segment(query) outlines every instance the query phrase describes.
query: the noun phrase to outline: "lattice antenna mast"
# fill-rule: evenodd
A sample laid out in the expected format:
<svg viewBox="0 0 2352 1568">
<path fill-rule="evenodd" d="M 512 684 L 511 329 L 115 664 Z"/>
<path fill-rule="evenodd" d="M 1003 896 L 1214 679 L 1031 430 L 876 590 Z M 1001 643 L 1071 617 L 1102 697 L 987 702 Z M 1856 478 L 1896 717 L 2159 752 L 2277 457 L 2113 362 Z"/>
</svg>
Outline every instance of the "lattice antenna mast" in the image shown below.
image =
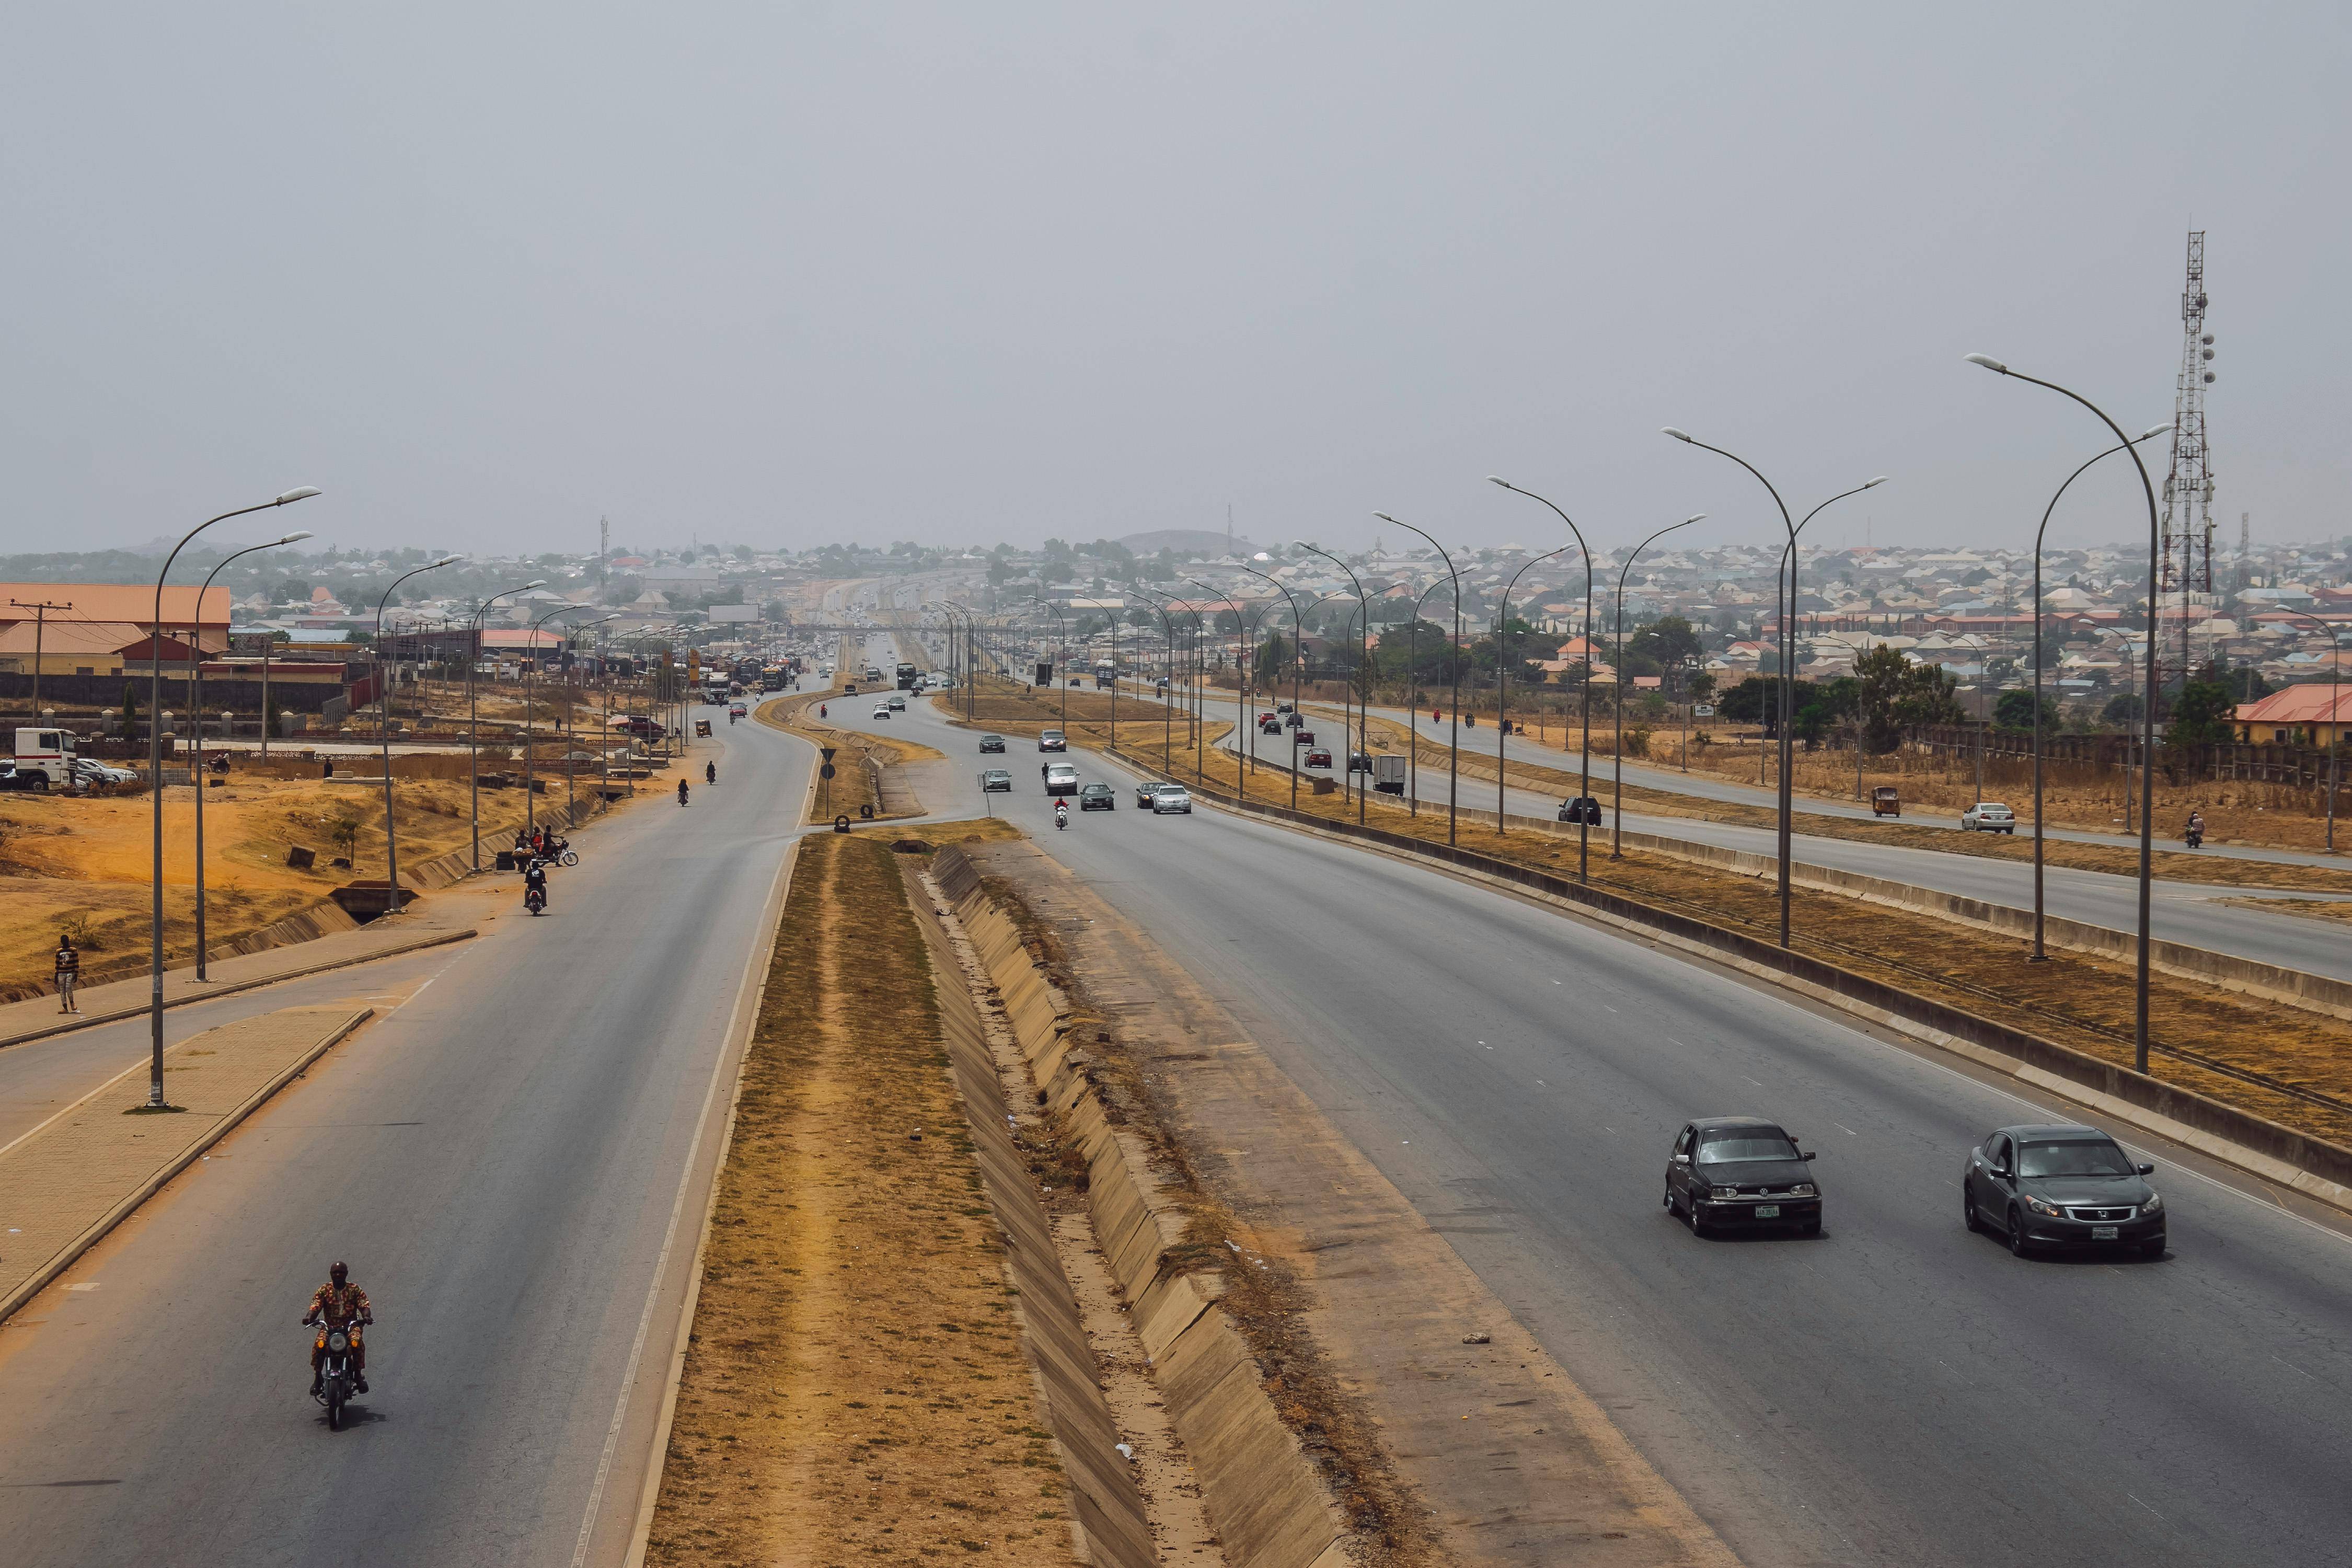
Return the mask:
<svg viewBox="0 0 2352 1568">
<path fill-rule="evenodd" d="M 2185 679 L 2189 662 L 2188 595 L 2210 594 L 2213 524 L 2210 509 L 2214 489 L 2207 441 L 2204 389 L 2215 380 L 2213 336 L 2205 327 L 2208 300 L 2204 281 L 2205 230 L 2188 235 L 2185 286 L 2181 300 L 2183 352 L 2178 377 L 2170 467 L 2162 489 L 2159 595 L 2174 591 L 2182 595 L 2181 668 Z M 2157 636 L 2158 606 L 2151 605 L 2150 636 Z"/>
</svg>

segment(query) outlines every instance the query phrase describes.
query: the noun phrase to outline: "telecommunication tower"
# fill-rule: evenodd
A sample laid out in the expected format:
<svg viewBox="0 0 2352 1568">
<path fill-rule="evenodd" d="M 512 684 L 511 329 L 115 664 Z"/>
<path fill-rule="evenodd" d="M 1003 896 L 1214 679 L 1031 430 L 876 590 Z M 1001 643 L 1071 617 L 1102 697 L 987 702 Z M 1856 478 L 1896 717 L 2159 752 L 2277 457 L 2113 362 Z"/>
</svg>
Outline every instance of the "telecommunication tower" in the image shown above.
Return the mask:
<svg viewBox="0 0 2352 1568">
<path fill-rule="evenodd" d="M 2213 525 L 2210 507 L 2215 490 L 2207 441 L 2204 389 L 2215 380 L 2213 337 L 2204 325 L 2208 302 L 2204 281 L 2205 230 L 2189 232 L 2185 284 L 2181 300 L 2183 351 L 2178 377 L 2170 467 L 2163 485 L 2159 554 L 2159 593 L 2181 595 L 2181 671 L 2186 678 L 2189 661 L 2189 595 L 2212 593 L 2211 564 Z"/>
</svg>

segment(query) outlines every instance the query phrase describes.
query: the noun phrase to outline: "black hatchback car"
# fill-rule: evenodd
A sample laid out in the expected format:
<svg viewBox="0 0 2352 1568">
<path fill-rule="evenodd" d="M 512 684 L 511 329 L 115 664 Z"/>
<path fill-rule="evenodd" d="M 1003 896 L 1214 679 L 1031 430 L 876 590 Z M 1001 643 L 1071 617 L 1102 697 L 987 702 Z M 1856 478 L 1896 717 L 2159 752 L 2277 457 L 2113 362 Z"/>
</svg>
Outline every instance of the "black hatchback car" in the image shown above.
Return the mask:
<svg viewBox="0 0 2352 1568">
<path fill-rule="evenodd" d="M 1971 1231 L 1991 1230 L 2021 1258 L 2042 1248 L 2071 1247 L 2137 1251 L 2147 1258 L 2161 1257 L 2168 1244 L 2164 1201 L 2144 1178 L 2154 1173 L 2153 1164 L 2133 1162 L 2110 1135 L 2092 1126 L 2071 1124 L 2036 1124 L 1996 1130 L 1970 1152 L 1962 1174 L 1965 1226 Z"/>
<path fill-rule="evenodd" d="M 1006 742 L 1002 735 L 992 733 L 982 735 L 977 749 L 982 753 L 1003 753 L 1006 752 Z"/>
<path fill-rule="evenodd" d="M 1809 1164 L 1814 1155 L 1799 1151 L 1795 1137 L 1770 1121 L 1749 1117 L 1728 1116 L 1695 1119 L 1677 1132 L 1665 1173 L 1664 1204 L 1669 1212 L 1686 1221 L 1695 1235 L 1704 1236 L 1716 1229 L 1792 1228 L 1807 1235 L 1818 1234 L 1822 1226 L 1822 1198 Z"/>
</svg>

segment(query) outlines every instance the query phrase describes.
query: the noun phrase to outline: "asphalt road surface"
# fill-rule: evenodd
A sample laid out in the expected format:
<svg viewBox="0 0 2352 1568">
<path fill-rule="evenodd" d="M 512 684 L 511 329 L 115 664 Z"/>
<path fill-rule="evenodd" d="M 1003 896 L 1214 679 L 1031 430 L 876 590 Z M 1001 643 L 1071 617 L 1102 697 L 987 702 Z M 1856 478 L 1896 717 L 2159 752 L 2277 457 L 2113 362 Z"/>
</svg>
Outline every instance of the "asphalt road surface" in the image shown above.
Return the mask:
<svg viewBox="0 0 2352 1568">
<path fill-rule="evenodd" d="M 2352 1246 L 2341 1223 L 2300 1199 L 2126 1131 L 2126 1142 L 2158 1163 L 2173 1248 L 2160 1262 L 2022 1261 L 1960 1226 L 1958 1176 L 1966 1151 L 1992 1126 L 2081 1116 L 2061 1102 L 1881 1038 L 1769 991 L 1438 872 L 1213 812 L 1158 817 L 1135 810 L 1127 771 L 1080 752 L 1080 775 L 1122 787 L 1117 813 L 1076 814 L 1062 832 L 1017 750 L 1014 794 L 991 801 L 1186 965 L 1401 1189 L 1750 1564 L 2338 1564 L 2351 1532 Z M 1732 1111 L 1778 1117 L 1819 1152 L 1828 1226 L 1819 1240 L 1700 1241 L 1665 1216 L 1659 1201 L 1669 1138 L 1687 1116 Z M 972 740 L 920 701 L 888 725 L 979 767 Z"/>
<path fill-rule="evenodd" d="M 545 918 L 510 909 L 476 942 L 247 995 L 241 1009 L 365 994 L 406 997 L 287 1091 L 0 1330 L 0 1553 L 11 1568 L 173 1564 L 604 1564 L 620 1561 L 635 1514 L 724 1096 L 710 1093 L 804 788 L 811 749 L 764 727 L 723 723 L 692 755 L 692 805 L 656 798 L 580 837 L 583 864 L 555 875 Z M 296 1323 L 334 1258 L 349 1259 L 378 1317 L 357 1426 L 331 1435 L 306 1393 L 309 1335 Z M 123 1051 L 95 1030 L 14 1069 L 19 1094 L 51 1092 Z M 175 1033 L 231 1016 L 219 1003 L 173 1013 Z M 716 755 L 721 782 L 707 789 L 699 769 Z"/>
</svg>

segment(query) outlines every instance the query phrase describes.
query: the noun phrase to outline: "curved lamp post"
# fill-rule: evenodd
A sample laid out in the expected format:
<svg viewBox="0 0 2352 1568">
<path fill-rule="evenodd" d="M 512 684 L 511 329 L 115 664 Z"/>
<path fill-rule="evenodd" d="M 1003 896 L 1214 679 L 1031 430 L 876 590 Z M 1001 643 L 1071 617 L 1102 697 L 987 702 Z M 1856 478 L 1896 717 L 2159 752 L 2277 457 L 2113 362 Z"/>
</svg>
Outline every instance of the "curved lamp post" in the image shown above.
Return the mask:
<svg viewBox="0 0 2352 1568">
<path fill-rule="evenodd" d="M 204 596 L 223 567 L 244 554 L 299 542 L 313 536 L 311 531 L 297 531 L 270 542 L 244 548 L 223 557 L 205 579 L 195 598 L 197 624 L 192 628 L 194 658 L 191 696 L 194 731 L 191 774 L 195 785 L 194 844 L 194 902 L 195 979 L 200 982 L 208 982 L 205 861 L 205 785 L 202 776 L 203 753 L 202 652 L 200 642 L 200 619 Z M 262 715 L 265 749 L 268 720 L 266 681 Z"/>
<path fill-rule="evenodd" d="M 1454 586 L 1453 656 L 1449 661 L 1453 676 L 1451 702 L 1453 715 L 1449 743 L 1449 810 L 1448 842 L 1451 847 L 1458 841 L 1460 681 L 1462 657 L 1462 620 L 1459 574 L 1447 551 L 1427 531 L 1384 512 L 1375 512 L 1376 518 L 1415 533 L 1436 549 L 1444 563 Z"/>
<path fill-rule="evenodd" d="M 1439 579 L 1432 582 L 1416 599 L 1413 609 L 1413 618 L 1409 628 L 1407 681 L 1408 710 L 1409 799 L 1409 816 L 1417 816 L 1417 629 L 1422 609 L 1429 595 L 1434 592 L 1446 580 Z M 1454 656 L 1458 660 L 1458 647 Z"/>
<path fill-rule="evenodd" d="M 1242 778 L 1240 751 L 1244 735 L 1243 721 L 1246 693 L 1241 669 L 1237 669 L 1237 721 L 1234 735 L 1235 742 L 1237 792 L 1245 795 L 1246 786 Z M 1187 575 L 1185 580 L 1219 599 L 1230 602 L 1230 591 L 1221 589 Z M 1236 611 L 1237 637 L 1245 640 L 1246 626 Z M 1196 755 L 1205 759 L 1206 746 L 1203 730 L 1203 740 Z"/>
<path fill-rule="evenodd" d="M 2147 593 L 2150 622 L 2145 657 L 2146 699 L 2142 715 L 2141 833 L 2138 876 L 2135 1041 L 2135 1070 L 2147 1072 L 2153 837 L 2152 812 L 2153 794 L 2152 766 L 2158 665 L 2155 616 L 2159 598 L 2160 522 L 2155 488 L 2137 450 L 2115 421 L 2089 400 L 2065 387 L 2016 372 L 1989 355 L 1971 353 L 1965 360 L 1999 374 L 2053 391 L 2083 406 L 2105 425 L 2130 456 L 2142 483 L 2149 526 Z"/>
<path fill-rule="evenodd" d="M 1034 602 L 1054 617 L 1056 628 L 1056 641 L 1055 665 L 1061 679 L 1059 683 L 1062 689 L 1060 706 L 1061 725 L 1066 734 L 1068 727 L 1066 697 L 1068 689 L 1067 671 L 1062 665 L 1062 656 L 1066 650 L 1067 636 L 1066 621 L 1058 609 L 1039 596 Z"/>
<path fill-rule="evenodd" d="M 1623 650 L 1623 602 L 1625 584 L 1631 569 L 1642 551 L 1664 534 L 1704 520 L 1703 512 L 1653 532 L 1631 552 L 1621 570 L 1616 593 L 1612 655 L 1617 668 L 1614 687 L 1615 748 L 1612 830 L 1612 837 L 1610 859 L 1622 859 L 1622 700 L 1626 676 Z"/>
<path fill-rule="evenodd" d="M 1768 490 L 1781 516 L 1788 535 L 1780 583 L 1776 583 L 1776 609 L 1780 621 L 1778 718 L 1780 764 L 1777 841 L 1779 863 L 1780 945 L 1785 950 L 1790 944 L 1791 895 L 1790 868 L 1793 808 L 1791 727 L 1795 678 L 1793 621 L 1798 564 L 1797 542 L 1802 528 L 1830 504 L 1885 482 L 1883 475 L 1832 497 L 1816 506 L 1801 521 L 1792 521 L 1786 504 L 1774 486 L 1751 464 L 1727 450 L 1700 441 L 1678 428 L 1666 426 L 1662 433 L 1685 443 L 1724 456 L 1748 471 Z"/>
<path fill-rule="evenodd" d="M 1271 575 L 1247 566 L 1236 566 L 1240 570 L 1266 583 L 1283 595 L 1292 612 L 1294 626 L 1293 672 L 1293 694 L 1292 711 L 1297 712 L 1298 693 L 1297 667 L 1300 649 L 1297 643 L 1303 633 L 1303 623 L 1296 595 L 1285 584 Z M 1297 747 L 1290 748 L 1291 807 L 1296 810 L 1297 779 Z M 1253 740 L 1252 752 L 1254 759 L 1255 744 Z"/>
<path fill-rule="evenodd" d="M 1580 800 L 1591 801 L 1591 738 L 1594 634 L 1593 613 L 1594 584 L 1591 552 L 1578 526 L 1560 507 L 1548 499 L 1491 474 L 1487 481 L 1507 490 L 1535 500 L 1553 511 L 1569 529 L 1583 555 L 1587 580 L 1584 613 L 1580 634 L 1585 645 L 1585 676 L 1582 683 Z M 1580 811 L 1579 826 L 1579 880 L 1589 881 L 1590 824 Z"/>
<path fill-rule="evenodd" d="M 1360 653 L 1357 676 L 1358 737 L 1364 751 L 1369 754 L 1368 713 L 1365 704 L 1369 682 L 1369 600 L 1356 574 L 1339 556 L 1302 540 L 1293 540 L 1294 547 L 1317 554 L 1333 563 L 1347 575 L 1355 591 L 1360 635 Z M 1352 786 L 1354 755 L 1359 747 L 1347 737 L 1347 705 L 1343 700 L 1343 791 Z M 1356 787 L 1360 826 L 1365 821 L 1364 788 Z"/>
<path fill-rule="evenodd" d="M 476 667 L 480 658 L 478 641 L 481 618 L 490 605 L 501 598 L 543 587 L 545 580 L 534 580 L 524 584 L 492 595 L 482 600 L 470 620 L 467 680 L 469 719 L 469 785 L 471 800 L 472 869 L 479 872 L 478 719 L 475 686 Z"/>
<path fill-rule="evenodd" d="M 380 597 L 376 616 L 376 652 L 378 663 L 378 689 L 380 751 L 383 770 L 387 854 L 387 918 L 400 913 L 392 771 L 389 746 L 389 681 L 383 668 L 383 614 L 391 594 L 409 578 L 457 563 L 466 557 L 455 553 L 412 570 L 394 579 Z"/>
<path fill-rule="evenodd" d="M 533 720 L 536 673 L 541 661 L 536 632 L 549 621 L 562 616 L 585 611 L 596 606 L 582 605 L 564 605 L 530 623 L 527 647 L 530 655 L 530 663 L 526 677 L 526 710 L 522 737 L 525 760 L 526 831 L 535 828 L 535 780 Z"/>
<path fill-rule="evenodd" d="M 2055 491 L 2036 531 L 2033 555 L 2033 658 L 2032 661 L 2033 827 L 2032 852 L 2034 911 L 2033 947 L 2029 962 L 2047 962 L 2044 938 L 2043 724 L 2042 704 L 2043 667 L 2042 563 L 2043 537 L 2057 503 L 2076 479 L 2104 458 L 2130 446 L 2172 431 L 2173 426 L 2168 423 L 2150 429 L 2129 443 L 2110 447 L 2078 467 Z"/>
<path fill-rule="evenodd" d="M 299 486 L 282 493 L 271 500 L 218 514 L 189 531 L 171 550 L 157 578 L 153 617 L 151 626 L 151 772 L 152 808 L 151 1041 L 151 1091 L 147 1110 L 159 1111 L 168 1110 L 163 1092 L 163 924 L 161 667 L 162 605 L 165 582 L 178 553 L 198 533 L 222 521 L 305 500 L 321 493 L 316 487 Z"/>
<path fill-rule="evenodd" d="M 1166 640 L 1168 689 L 1160 693 L 1160 704 L 1163 709 L 1163 765 L 1172 776 L 1172 709 L 1170 705 L 1173 696 L 1174 647 L 1172 622 L 1151 591 L 1138 584 L 1129 584 L 1135 592 L 1145 596 L 1148 605 L 1162 620 Z"/>
<path fill-rule="evenodd" d="M 1506 701 L 1507 665 L 1508 601 L 1519 577 L 1534 565 L 1580 545 L 1566 545 L 1528 559 L 1508 581 L 1502 595 L 1497 642 L 1497 837 L 1506 832 L 1507 746 L 1507 729 Z M 1589 659 L 1587 687 L 1591 685 Z"/>
</svg>

